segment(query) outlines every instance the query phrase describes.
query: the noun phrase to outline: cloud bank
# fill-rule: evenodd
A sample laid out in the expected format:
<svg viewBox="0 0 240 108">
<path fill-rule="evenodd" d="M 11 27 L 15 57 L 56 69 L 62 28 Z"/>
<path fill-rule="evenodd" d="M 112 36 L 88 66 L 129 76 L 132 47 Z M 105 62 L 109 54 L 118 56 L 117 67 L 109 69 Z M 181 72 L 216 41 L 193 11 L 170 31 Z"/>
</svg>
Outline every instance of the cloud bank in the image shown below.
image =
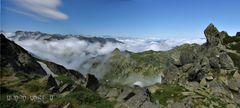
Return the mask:
<svg viewBox="0 0 240 108">
<path fill-rule="evenodd" d="M 64 66 L 70 69 L 74 69 L 77 70 L 81 64 L 90 58 L 95 57 L 99 55 L 105 55 L 111 53 L 115 48 L 119 48 L 122 51 L 129 50 L 127 51 L 137 52 L 141 52 L 149 50 L 160 51 L 165 51 L 171 49 L 176 46 L 186 43 L 196 43 L 201 44 L 205 42 L 205 39 L 176 39 L 178 40 L 170 39 L 166 40 L 156 39 L 124 38 L 117 38 L 117 41 L 118 40 L 124 43 L 125 44 L 119 43 L 107 42 L 107 43 L 102 45 L 102 44 L 97 42 L 93 43 L 90 43 L 86 41 L 77 39 L 78 38 L 70 37 L 72 38 L 68 38 L 61 40 L 55 40 L 49 41 L 30 39 L 20 41 L 16 39 L 14 41 L 28 51 L 34 55 L 40 58 L 54 62 L 55 62 Z M 5 33 L 5 34 L 9 39 L 14 40 L 9 37 L 15 35 L 12 33 Z"/>
<path fill-rule="evenodd" d="M 21 11 L 12 8 L 8 8 L 8 10 L 21 14 L 33 17 L 33 18 L 38 17 L 37 19 L 48 18 L 46 19 L 63 20 L 67 20 L 68 18 L 68 17 L 65 13 L 61 12 L 58 8 L 61 4 L 61 0 L 14 0 L 14 3 L 22 9 Z"/>
</svg>

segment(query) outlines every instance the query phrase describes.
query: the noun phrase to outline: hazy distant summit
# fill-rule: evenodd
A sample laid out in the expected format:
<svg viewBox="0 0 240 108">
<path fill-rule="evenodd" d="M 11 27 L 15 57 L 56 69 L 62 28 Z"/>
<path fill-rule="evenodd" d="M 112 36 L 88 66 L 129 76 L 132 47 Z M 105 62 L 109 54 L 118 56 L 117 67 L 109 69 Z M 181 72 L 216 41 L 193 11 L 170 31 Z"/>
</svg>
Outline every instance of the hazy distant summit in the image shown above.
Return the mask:
<svg viewBox="0 0 240 108">
<path fill-rule="evenodd" d="M 36 32 L 28 31 L 16 31 L 13 36 L 11 36 L 8 38 L 15 40 L 19 40 L 19 41 L 31 39 L 38 40 L 52 41 L 55 40 L 62 40 L 71 38 L 75 38 L 77 39 L 86 41 L 92 43 L 98 42 L 102 44 L 104 44 L 108 42 L 117 43 L 123 43 L 113 38 L 105 37 L 107 38 L 103 37 L 91 37 L 80 35 L 75 35 L 69 34 L 65 35 L 59 34 L 50 34 L 37 31 Z"/>
</svg>

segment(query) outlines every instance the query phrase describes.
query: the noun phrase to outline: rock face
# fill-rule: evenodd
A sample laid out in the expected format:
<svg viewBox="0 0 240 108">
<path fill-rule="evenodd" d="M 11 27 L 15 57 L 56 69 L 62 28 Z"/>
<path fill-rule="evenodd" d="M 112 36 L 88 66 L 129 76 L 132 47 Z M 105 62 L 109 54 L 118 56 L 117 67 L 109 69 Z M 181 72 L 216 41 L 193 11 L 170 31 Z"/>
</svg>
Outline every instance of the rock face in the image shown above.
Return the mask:
<svg viewBox="0 0 240 108">
<path fill-rule="evenodd" d="M 221 67 L 225 69 L 230 69 L 234 68 L 234 64 L 232 60 L 227 53 L 220 53 L 219 60 Z"/>
<path fill-rule="evenodd" d="M 238 38 L 240 36 L 240 32 L 237 32 L 236 35 Z"/>
<path fill-rule="evenodd" d="M 218 44 L 222 44 L 222 40 L 220 40 L 224 38 L 220 36 L 222 35 L 219 34 L 219 32 L 216 27 L 212 24 L 211 24 L 205 29 L 204 33 L 207 39 L 207 43 L 208 45 L 217 46 Z"/>
<path fill-rule="evenodd" d="M 56 80 L 52 75 L 48 75 L 47 78 L 47 87 L 49 88 L 54 87 L 58 87 L 59 85 Z"/>
<path fill-rule="evenodd" d="M 16 44 L 12 41 L 8 40 L 2 33 L 0 37 L 1 55 L 1 68 L 4 69 L 4 68 L 14 70 L 12 71 L 20 72 L 36 74 L 42 75 L 46 75 L 46 73 L 42 68 L 27 51 Z"/>
<path fill-rule="evenodd" d="M 71 79 L 75 80 L 79 80 L 83 82 L 85 82 L 86 79 L 85 78 L 80 72 L 74 70 L 68 69 L 67 69 L 63 66 L 56 63 L 44 60 L 42 60 L 38 59 L 38 61 L 42 62 L 47 65 L 47 66 L 50 70 L 52 72 L 57 75 L 65 75 L 71 77 Z"/>
<path fill-rule="evenodd" d="M 99 85 L 98 79 L 93 75 L 91 74 L 87 74 L 86 81 L 86 85 L 85 83 L 86 88 L 88 88 L 94 91 L 96 91 L 98 89 Z"/>
<path fill-rule="evenodd" d="M 127 107 L 134 108 L 159 108 L 159 106 L 155 104 L 150 101 L 150 93 L 147 88 L 135 87 L 134 88 L 130 87 L 125 87 L 118 97 L 117 100 L 121 102 L 125 102 L 124 103 Z"/>
<path fill-rule="evenodd" d="M 192 92 L 188 92 L 193 95 L 195 95 L 191 97 L 199 97 L 193 93 L 201 94 L 201 97 L 213 98 L 213 97 L 218 99 L 222 102 L 217 104 L 222 104 L 226 105 L 232 102 L 235 105 L 240 103 L 239 99 L 240 99 L 239 93 L 240 93 L 239 85 L 240 83 L 239 71 L 240 69 L 238 65 L 239 63 L 237 59 L 240 55 L 238 46 L 240 42 L 238 37 L 230 37 L 225 31 L 219 32 L 213 24 L 210 24 L 205 30 L 204 32 L 207 42 L 199 47 L 192 47 L 183 49 L 180 54 L 179 59 L 182 65 L 177 65 L 173 64 L 166 68 L 164 72 L 163 71 L 164 77 L 164 81 L 168 84 L 174 84 L 181 85 L 186 88 Z M 191 100 L 200 101 L 194 98 L 189 97 L 177 102 L 171 102 L 168 107 L 181 107 L 183 105 L 183 101 L 195 102 Z M 212 102 L 206 107 L 218 107 L 220 106 Z M 231 99 L 227 98 L 231 96 Z"/>
</svg>

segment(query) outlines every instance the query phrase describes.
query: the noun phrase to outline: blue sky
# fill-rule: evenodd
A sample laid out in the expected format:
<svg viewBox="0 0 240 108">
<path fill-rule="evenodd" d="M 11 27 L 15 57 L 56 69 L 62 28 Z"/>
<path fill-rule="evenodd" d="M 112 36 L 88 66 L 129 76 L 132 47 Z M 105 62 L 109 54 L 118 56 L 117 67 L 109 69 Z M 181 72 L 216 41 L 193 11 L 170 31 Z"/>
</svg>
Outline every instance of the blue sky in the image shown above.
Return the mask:
<svg viewBox="0 0 240 108">
<path fill-rule="evenodd" d="M 207 25 L 212 22 L 217 26 L 219 30 L 225 30 L 231 35 L 235 35 L 236 31 L 240 31 L 240 0 L 2 0 L 1 11 L 2 30 L 9 32 L 12 32 L 17 30 L 36 31 L 40 31 L 50 33 L 73 34 L 96 35 L 127 36 L 125 37 L 148 37 L 171 38 L 195 38 L 204 37 L 203 32 Z"/>
</svg>

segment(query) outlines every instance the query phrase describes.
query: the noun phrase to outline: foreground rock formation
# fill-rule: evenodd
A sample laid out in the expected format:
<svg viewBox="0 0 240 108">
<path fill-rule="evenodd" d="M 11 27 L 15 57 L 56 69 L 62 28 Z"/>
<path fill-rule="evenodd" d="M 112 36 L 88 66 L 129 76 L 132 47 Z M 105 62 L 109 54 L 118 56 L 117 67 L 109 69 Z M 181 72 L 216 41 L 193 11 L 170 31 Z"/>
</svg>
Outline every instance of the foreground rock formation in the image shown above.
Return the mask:
<svg viewBox="0 0 240 108">
<path fill-rule="evenodd" d="M 239 75 L 240 70 L 239 65 L 240 57 L 240 53 L 238 53 L 240 47 L 237 46 L 240 42 L 238 37 L 229 37 L 227 33 L 223 31 L 224 32 L 219 32 L 216 27 L 211 23 L 204 31 L 207 41 L 204 45 L 197 45 L 193 47 L 188 48 L 182 51 L 179 58 L 180 64 L 173 64 L 168 68 L 164 72 L 164 79 L 166 84 L 173 84 L 180 85 L 187 89 L 187 91 L 181 93 L 187 97 L 177 102 L 180 105 L 185 105 L 193 107 L 199 107 L 203 106 L 208 107 L 225 107 L 234 106 L 230 108 L 236 108 L 240 103 L 240 73 Z M 200 105 L 196 105 L 197 102 Z M 239 48 L 232 48 L 237 47 Z"/>
</svg>

